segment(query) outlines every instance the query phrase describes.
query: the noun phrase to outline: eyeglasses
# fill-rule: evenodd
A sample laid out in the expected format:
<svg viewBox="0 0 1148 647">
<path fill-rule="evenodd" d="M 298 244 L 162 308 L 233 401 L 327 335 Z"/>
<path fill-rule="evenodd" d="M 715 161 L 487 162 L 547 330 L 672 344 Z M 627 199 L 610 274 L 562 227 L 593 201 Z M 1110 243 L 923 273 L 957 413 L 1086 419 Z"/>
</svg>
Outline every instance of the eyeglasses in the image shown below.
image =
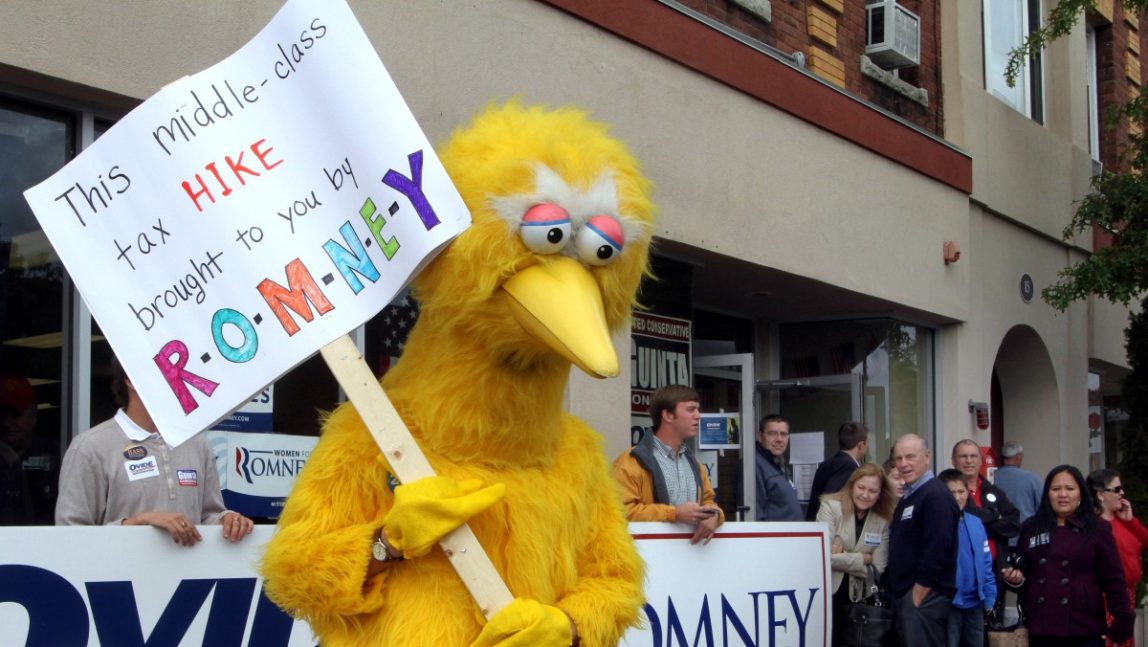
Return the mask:
<svg viewBox="0 0 1148 647">
<path fill-rule="evenodd" d="M 1103 491 L 1118 494 L 1123 495 L 1125 491 L 1123 485 L 1110 488 L 1103 488 Z"/>
</svg>

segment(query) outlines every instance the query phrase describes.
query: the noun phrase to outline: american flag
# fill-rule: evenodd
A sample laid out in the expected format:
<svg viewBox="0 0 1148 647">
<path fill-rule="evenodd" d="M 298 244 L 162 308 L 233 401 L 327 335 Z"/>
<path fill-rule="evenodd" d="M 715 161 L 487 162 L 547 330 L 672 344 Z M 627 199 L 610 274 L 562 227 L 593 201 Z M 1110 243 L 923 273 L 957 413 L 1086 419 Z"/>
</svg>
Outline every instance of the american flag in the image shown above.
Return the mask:
<svg viewBox="0 0 1148 647">
<path fill-rule="evenodd" d="M 376 372 L 380 377 L 397 361 L 401 355 L 410 332 L 418 318 L 419 306 L 408 290 L 404 290 L 400 295 L 379 313 L 374 320 L 374 334 L 379 344 Z"/>
</svg>

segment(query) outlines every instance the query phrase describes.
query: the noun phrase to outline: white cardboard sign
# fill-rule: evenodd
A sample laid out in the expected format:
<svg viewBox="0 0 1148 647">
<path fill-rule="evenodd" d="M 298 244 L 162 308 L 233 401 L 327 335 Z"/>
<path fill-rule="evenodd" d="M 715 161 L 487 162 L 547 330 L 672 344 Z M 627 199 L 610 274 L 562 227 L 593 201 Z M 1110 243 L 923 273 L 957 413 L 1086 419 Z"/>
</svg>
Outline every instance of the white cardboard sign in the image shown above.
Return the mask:
<svg viewBox="0 0 1148 647">
<path fill-rule="evenodd" d="M 470 224 L 469 212 L 345 1 L 289 0 L 269 24 L 238 52 L 206 70 L 168 85 L 124 118 L 65 168 L 24 195 L 169 444 L 177 444 L 211 425 L 321 347 L 366 321 L 384 306 L 441 247 Z"/>
</svg>

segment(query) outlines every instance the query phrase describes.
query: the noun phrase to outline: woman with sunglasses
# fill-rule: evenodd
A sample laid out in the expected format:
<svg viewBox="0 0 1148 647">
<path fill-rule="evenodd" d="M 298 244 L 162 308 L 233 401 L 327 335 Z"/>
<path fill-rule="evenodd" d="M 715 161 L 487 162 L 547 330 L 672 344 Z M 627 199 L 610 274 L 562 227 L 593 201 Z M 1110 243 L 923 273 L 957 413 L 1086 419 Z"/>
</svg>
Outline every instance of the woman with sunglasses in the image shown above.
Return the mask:
<svg viewBox="0 0 1148 647">
<path fill-rule="evenodd" d="M 1130 503 L 1124 496 L 1124 489 L 1118 472 L 1111 469 L 1100 469 L 1091 473 L 1087 479 L 1088 485 L 1096 495 L 1098 515 L 1111 524 L 1112 529 L 1122 565 L 1130 601 L 1135 605 L 1135 588 L 1142 575 L 1141 553 L 1148 550 L 1148 530 L 1133 516 Z M 1133 647 L 1134 641 L 1130 639 L 1122 643 L 1107 642 L 1110 646 Z"/>
</svg>

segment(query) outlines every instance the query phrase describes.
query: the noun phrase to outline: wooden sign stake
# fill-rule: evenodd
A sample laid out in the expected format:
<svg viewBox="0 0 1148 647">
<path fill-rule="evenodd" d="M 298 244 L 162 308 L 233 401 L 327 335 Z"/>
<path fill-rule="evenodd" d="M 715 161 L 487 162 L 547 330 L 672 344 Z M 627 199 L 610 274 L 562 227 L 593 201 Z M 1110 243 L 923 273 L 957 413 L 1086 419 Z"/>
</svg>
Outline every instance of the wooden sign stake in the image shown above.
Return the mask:
<svg viewBox="0 0 1148 647">
<path fill-rule="evenodd" d="M 353 404 L 399 481 L 405 483 L 436 474 L 349 335 L 343 336 L 321 349 L 321 354 L 338 382 Z M 469 526 L 464 524 L 444 537 L 440 542 L 441 547 L 488 621 L 514 598 Z"/>
</svg>

